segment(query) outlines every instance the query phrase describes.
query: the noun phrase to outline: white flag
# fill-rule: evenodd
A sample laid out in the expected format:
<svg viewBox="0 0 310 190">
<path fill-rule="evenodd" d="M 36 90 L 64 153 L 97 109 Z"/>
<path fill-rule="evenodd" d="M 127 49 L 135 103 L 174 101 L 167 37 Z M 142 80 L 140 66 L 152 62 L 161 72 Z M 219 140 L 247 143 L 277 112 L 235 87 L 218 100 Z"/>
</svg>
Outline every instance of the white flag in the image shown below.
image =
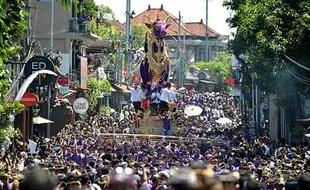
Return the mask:
<svg viewBox="0 0 310 190">
<path fill-rule="evenodd" d="M 119 121 L 125 120 L 124 119 L 124 115 L 123 110 L 121 110 L 120 117 L 119 116 Z"/>
<path fill-rule="evenodd" d="M 28 138 L 30 150 L 30 153 L 34 153 L 36 151 L 37 143 L 29 139 Z"/>
</svg>

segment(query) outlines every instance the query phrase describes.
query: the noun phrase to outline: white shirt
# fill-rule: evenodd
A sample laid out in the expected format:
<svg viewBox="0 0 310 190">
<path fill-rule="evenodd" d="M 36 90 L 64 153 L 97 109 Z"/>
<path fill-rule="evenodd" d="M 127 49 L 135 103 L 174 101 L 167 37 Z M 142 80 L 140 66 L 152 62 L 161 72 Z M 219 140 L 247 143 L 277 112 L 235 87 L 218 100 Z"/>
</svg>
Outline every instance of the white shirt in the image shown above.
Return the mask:
<svg viewBox="0 0 310 190">
<path fill-rule="evenodd" d="M 133 102 L 137 102 L 138 100 L 138 96 L 139 90 L 137 89 L 131 89 L 131 101 Z"/>
<path fill-rule="evenodd" d="M 163 90 L 162 88 L 160 99 L 160 101 L 163 101 L 169 103 L 171 98 L 169 97 L 171 96 L 170 91 L 168 88 L 164 88 Z"/>
<path fill-rule="evenodd" d="M 143 90 L 139 90 L 138 95 L 137 101 L 142 102 L 146 97 L 145 96 L 145 92 Z"/>
<path fill-rule="evenodd" d="M 160 101 L 160 95 L 161 97 L 160 93 L 156 92 L 157 93 L 153 92 L 151 95 L 152 101 L 152 103 L 154 103 L 158 104 Z"/>
</svg>

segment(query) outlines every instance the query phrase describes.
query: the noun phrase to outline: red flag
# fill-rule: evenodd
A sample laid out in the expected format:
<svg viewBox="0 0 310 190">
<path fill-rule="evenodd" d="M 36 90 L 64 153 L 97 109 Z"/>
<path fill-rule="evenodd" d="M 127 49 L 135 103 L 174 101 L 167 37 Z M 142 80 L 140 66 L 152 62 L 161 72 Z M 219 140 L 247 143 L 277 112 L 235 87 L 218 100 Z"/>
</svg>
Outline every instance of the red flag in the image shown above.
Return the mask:
<svg viewBox="0 0 310 190">
<path fill-rule="evenodd" d="M 127 74 L 128 70 L 126 66 L 124 69 L 124 79 L 128 78 L 127 77 Z"/>
<path fill-rule="evenodd" d="M 235 82 L 236 81 L 232 78 L 227 78 L 225 81 L 226 84 L 234 84 Z"/>
</svg>

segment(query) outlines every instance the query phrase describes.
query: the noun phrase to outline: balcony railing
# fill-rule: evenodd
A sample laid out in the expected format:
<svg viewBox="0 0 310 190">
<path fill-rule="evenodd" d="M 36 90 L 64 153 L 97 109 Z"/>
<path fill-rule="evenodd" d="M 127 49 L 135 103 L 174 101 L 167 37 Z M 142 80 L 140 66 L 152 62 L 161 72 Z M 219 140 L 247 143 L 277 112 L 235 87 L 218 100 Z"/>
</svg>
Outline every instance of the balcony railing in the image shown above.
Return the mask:
<svg viewBox="0 0 310 190">
<path fill-rule="evenodd" d="M 82 33 L 86 33 L 90 34 L 91 32 L 91 25 L 90 21 L 81 20 L 76 18 L 73 18 L 69 20 L 69 32 Z"/>
</svg>

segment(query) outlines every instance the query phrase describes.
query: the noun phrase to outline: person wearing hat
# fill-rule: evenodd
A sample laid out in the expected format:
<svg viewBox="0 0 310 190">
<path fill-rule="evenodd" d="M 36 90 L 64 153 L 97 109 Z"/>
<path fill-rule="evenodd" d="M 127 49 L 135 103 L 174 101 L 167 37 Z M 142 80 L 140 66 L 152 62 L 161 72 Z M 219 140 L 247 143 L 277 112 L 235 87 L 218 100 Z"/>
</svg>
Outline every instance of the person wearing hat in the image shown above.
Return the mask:
<svg viewBox="0 0 310 190">
<path fill-rule="evenodd" d="M 101 177 L 97 179 L 96 183 L 99 185 L 102 190 L 104 190 L 109 189 L 110 179 L 111 178 L 107 175 L 102 175 Z"/>
<path fill-rule="evenodd" d="M 238 188 L 237 184 L 238 184 L 239 177 L 239 173 L 236 172 L 232 173 L 226 171 L 226 172 L 221 173 L 218 178 L 219 178 L 219 179 L 222 183 L 224 187 L 224 190 L 237 190 Z"/>
</svg>

